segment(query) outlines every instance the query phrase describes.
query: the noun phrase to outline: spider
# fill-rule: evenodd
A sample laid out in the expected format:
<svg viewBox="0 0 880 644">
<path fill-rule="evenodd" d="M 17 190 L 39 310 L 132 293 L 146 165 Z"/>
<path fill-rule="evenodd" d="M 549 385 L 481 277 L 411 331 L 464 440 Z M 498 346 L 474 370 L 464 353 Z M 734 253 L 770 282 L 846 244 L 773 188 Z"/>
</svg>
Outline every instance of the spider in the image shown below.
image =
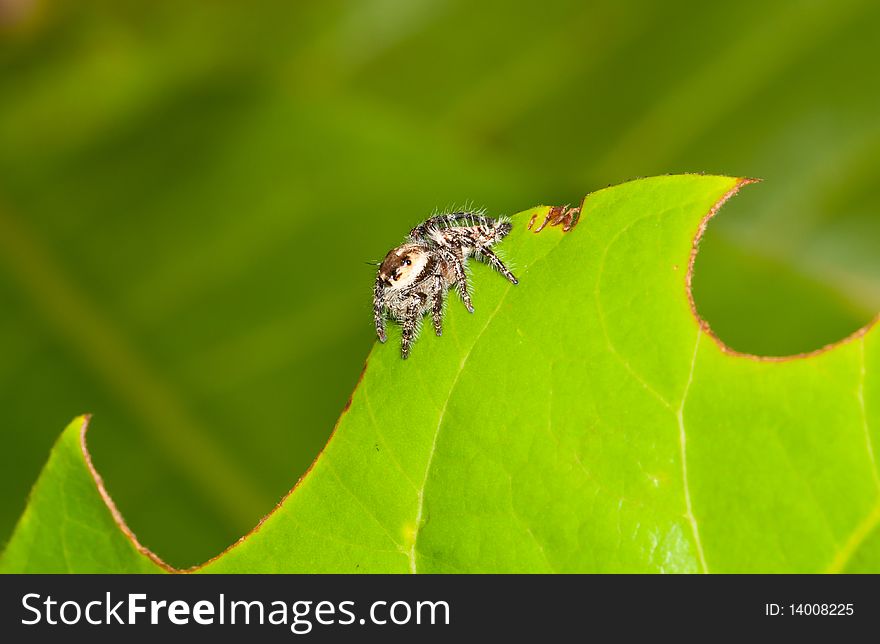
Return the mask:
<svg viewBox="0 0 880 644">
<path fill-rule="evenodd" d="M 489 247 L 501 241 L 513 228 L 506 218 L 489 218 L 480 213 L 456 212 L 432 217 L 411 230 L 405 243 L 391 250 L 380 264 L 373 292 L 373 310 L 376 333 L 381 342 L 386 342 L 385 319 L 386 313 L 402 324 L 401 356 L 406 359 L 420 326 L 423 315 L 431 311 L 435 333 L 442 336 L 442 319 L 447 289 L 454 286 L 458 291 L 467 310 L 474 313 L 465 268 L 467 259 L 472 256 L 491 265 L 499 271 L 514 285 L 519 281 Z"/>
</svg>

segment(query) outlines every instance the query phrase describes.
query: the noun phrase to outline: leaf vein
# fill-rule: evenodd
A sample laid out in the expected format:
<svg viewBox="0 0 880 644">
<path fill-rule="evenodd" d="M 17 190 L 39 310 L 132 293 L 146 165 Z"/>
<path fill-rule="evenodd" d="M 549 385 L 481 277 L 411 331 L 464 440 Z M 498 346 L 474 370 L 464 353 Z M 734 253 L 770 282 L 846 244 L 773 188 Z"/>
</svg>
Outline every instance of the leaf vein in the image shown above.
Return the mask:
<svg viewBox="0 0 880 644">
<path fill-rule="evenodd" d="M 330 459 L 326 459 L 327 467 L 340 484 L 349 494 L 363 509 L 366 514 L 385 532 L 389 539 L 396 547 L 398 551 L 405 554 L 403 546 L 395 540 L 389 529 L 381 522 L 376 514 L 363 501 L 341 477 Z"/>
<path fill-rule="evenodd" d="M 390 459 L 408 482 L 411 484 L 414 490 L 418 489 L 416 483 L 404 469 L 394 452 L 389 446 L 389 444 L 385 438 L 375 417 L 369 398 L 367 388 L 363 387 L 363 395 L 368 414 L 373 425 L 376 435 L 388 454 Z"/>
<path fill-rule="evenodd" d="M 637 224 L 648 218 L 659 216 L 659 213 L 650 213 L 632 221 L 613 236 L 604 249 L 597 273 L 594 292 L 594 297 L 601 329 L 607 346 L 611 353 L 643 388 L 655 397 L 668 409 L 672 409 L 672 404 L 641 376 L 619 352 L 612 342 L 608 332 L 604 309 L 600 295 L 600 284 L 605 271 L 606 262 L 609 250 L 615 243 L 618 238 L 626 233 Z"/>
<path fill-rule="evenodd" d="M 679 439 L 681 470 L 686 510 L 686 517 L 690 525 L 697 551 L 699 562 L 703 573 L 709 572 L 702 546 L 698 524 L 693 511 L 690 492 L 687 465 L 687 453 L 686 449 L 687 439 L 683 412 L 688 397 L 694 374 L 702 331 L 698 329 L 688 379 L 676 414 L 679 428 Z"/>
</svg>

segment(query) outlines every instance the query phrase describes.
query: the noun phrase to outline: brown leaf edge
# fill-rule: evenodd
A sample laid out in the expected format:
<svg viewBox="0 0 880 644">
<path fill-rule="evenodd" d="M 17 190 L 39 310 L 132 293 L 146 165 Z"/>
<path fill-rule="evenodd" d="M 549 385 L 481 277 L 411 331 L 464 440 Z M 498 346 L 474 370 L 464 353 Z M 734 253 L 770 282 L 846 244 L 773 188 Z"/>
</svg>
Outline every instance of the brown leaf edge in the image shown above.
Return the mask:
<svg viewBox="0 0 880 644">
<path fill-rule="evenodd" d="M 82 416 L 83 420 L 80 432 L 80 446 L 84 460 L 99 494 L 110 512 L 114 521 L 122 532 L 129 540 L 139 553 L 145 556 L 158 566 L 169 572 L 181 572 L 165 562 L 140 542 L 135 534 L 128 526 L 112 498 L 107 491 L 102 478 L 93 464 L 90 452 L 87 446 L 87 433 L 92 417 L 91 413 Z"/>
<path fill-rule="evenodd" d="M 84 460 L 95 484 L 99 494 L 110 512 L 114 521 L 122 532 L 139 552 L 167 572 L 183 574 L 195 572 L 215 561 L 259 531 L 262 526 L 285 502 L 297 489 L 314 467 L 333 438 L 339 425 L 350 409 L 353 393 L 351 394 L 335 424 L 327 441 L 305 472 L 294 485 L 268 513 L 264 515 L 252 529 L 218 554 L 204 562 L 188 568 L 180 569 L 169 564 L 140 542 L 125 520 L 107 491 L 102 478 L 93 463 L 87 444 L 87 433 L 91 419 L 91 414 L 84 415 L 80 435 L 80 446 Z M 364 364 L 353 392 L 359 387 L 368 366 L 368 359 Z"/>
<path fill-rule="evenodd" d="M 176 569 L 139 542 L 138 538 L 128 526 L 105 487 L 102 479 L 94 466 L 87 446 L 86 435 L 91 419 L 90 415 L 85 416 L 81 431 L 81 447 L 84 459 L 99 493 L 118 527 L 140 553 L 167 572 L 184 574 L 195 572 L 215 561 L 254 535 L 273 514 L 278 511 L 309 474 L 334 436 L 341 421 L 349 410 L 352 401 L 350 397 L 336 422 L 328 440 L 306 471 L 270 512 L 262 517 L 255 527 L 221 552 L 203 563 L 186 569 Z M 716 335 L 697 310 L 692 291 L 692 279 L 700 242 L 710 221 L 718 212 L 722 206 L 744 186 L 760 182 L 758 178 L 740 178 L 731 189 L 720 198 L 702 219 L 694 237 L 685 281 L 686 293 L 692 313 L 701 330 L 715 342 L 723 352 L 737 358 L 768 362 L 781 362 L 809 358 L 862 338 L 880 321 L 880 314 L 867 324 L 845 338 L 813 351 L 787 356 L 762 356 L 740 352 L 729 347 Z M 582 209 L 554 207 L 536 233 L 540 231 L 547 223 L 551 225 L 566 224 L 562 229 L 567 232 L 577 224 Z M 557 216 L 558 221 L 550 221 L 552 214 L 567 214 L 572 211 L 574 216 L 567 220 Z M 368 363 L 366 361 L 354 390 L 358 387 L 366 371 Z M 535 220 L 534 215 L 528 226 L 530 230 Z"/>
<path fill-rule="evenodd" d="M 740 178 L 731 189 L 719 199 L 701 221 L 694 238 L 686 275 L 686 293 L 692 313 L 702 331 L 714 341 L 724 353 L 739 358 L 753 360 L 761 362 L 785 362 L 807 358 L 821 354 L 860 339 L 868 333 L 880 320 L 880 313 L 864 326 L 840 340 L 828 344 L 812 351 L 782 356 L 763 356 L 739 351 L 730 347 L 713 332 L 709 324 L 699 313 L 693 296 L 692 283 L 696 260 L 699 250 L 699 246 L 711 219 L 715 217 L 722 206 L 744 186 L 761 182 L 760 178 Z"/>
</svg>

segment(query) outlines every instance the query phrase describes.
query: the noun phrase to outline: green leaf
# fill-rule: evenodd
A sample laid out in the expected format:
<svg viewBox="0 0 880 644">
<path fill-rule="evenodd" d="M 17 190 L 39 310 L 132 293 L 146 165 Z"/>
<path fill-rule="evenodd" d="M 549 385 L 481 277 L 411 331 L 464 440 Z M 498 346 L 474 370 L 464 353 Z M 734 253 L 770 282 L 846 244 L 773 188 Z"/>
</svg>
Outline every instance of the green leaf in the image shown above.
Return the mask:
<svg viewBox="0 0 880 644">
<path fill-rule="evenodd" d="M 527 228 L 532 218 L 543 219 L 546 207 L 515 215 L 514 230 L 500 248 L 521 281 L 514 287 L 482 265 L 474 265 L 475 315 L 451 301 L 442 339 L 423 332 L 407 362 L 399 359 L 399 332 L 373 349 L 361 381 L 326 448 L 294 490 L 251 534 L 200 570 L 207 572 L 308 571 L 385 572 L 592 571 L 735 572 L 880 571 L 880 479 L 874 445 L 880 445 L 880 342 L 872 327 L 813 355 L 768 360 L 735 353 L 720 344 L 693 311 L 689 287 L 695 244 L 710 216 L 747 180 L 684 174 L 645 179 L 593 193 L 584 200 L 580 224 L 568 234 L 550 226 L 537 234 Z M 162 569 L 134 544 L 126 545 L 93 481 L 73 424 L 56 447 L 4 557 L 4 570 L 68 570 L 63 550 L 83 558 L 74 569 Z"/>
<path fill-rule="evenodd" d="M 0 560 L 0 572 L 36 573 L 49 572 L 72 573 L 140 573 L 157 571 L 157 566 L 124 525 L 91 462 L 85 444 L 85 434 L 88 423 L 87 417 L 79 417 L 69 424 L 53 448 L 48 461 L 32 491 L 27 508 L 18 523 L 12 539 Z"/>
</svg>

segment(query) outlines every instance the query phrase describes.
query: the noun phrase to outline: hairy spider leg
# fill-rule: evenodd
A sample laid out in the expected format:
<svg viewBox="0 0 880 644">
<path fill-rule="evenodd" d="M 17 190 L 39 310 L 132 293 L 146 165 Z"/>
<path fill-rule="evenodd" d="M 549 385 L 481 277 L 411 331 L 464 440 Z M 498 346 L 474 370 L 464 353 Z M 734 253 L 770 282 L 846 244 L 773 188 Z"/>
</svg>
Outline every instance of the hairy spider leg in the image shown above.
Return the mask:
<svg viewBox="0 0 880 644">
<path fill-rule="evenodd" d="M 421 301 L 419 297 L 414 297 L 405 312 L 405 316 L 402 322 L 402 333 L 401 354 L 404 359 L 408 357 L 411 346 L 414 340 L 419 321 L 421 317 Z"/>
<path fill-rule="evenodd" d="M 442 277 L 440 274 L 433 275 L 434 283 L 432 294 L 432 315 L 435 332 L 437 336 L 442 336 L 442 321 L 445 292 L 443 284 Z"/>
<path fill-rule="evenodd" d="M 463 257 L 457 252 L 450 250 L 448 253 L 448 263 L 450 264 L 454 274 L 454 281 L 465 306 L 470 313 L 474 313 L 474 309 L 471 300 L 468 282 L 464 268 Z"/>
<path fill-rule="evenodd" d="M 382 299 L 384 285 L 381 278 L 377 278 L 374 288 L 373 297 L 373 313 L 376 333 L 380 342 L 384 343 L 387 339 L 385 328 L 385 320 L 383 298 Z"/>
<path fill-rule="evenodd" d="M 480 245 L 476 248 L 476 252 L 486 258 L 490 264 L 505 276 L 509 281 L 515 285 L 518 284 L 518 280 L 508 268 L 504 264 L 491 249 L 486 246 Z"/>
</svg>

